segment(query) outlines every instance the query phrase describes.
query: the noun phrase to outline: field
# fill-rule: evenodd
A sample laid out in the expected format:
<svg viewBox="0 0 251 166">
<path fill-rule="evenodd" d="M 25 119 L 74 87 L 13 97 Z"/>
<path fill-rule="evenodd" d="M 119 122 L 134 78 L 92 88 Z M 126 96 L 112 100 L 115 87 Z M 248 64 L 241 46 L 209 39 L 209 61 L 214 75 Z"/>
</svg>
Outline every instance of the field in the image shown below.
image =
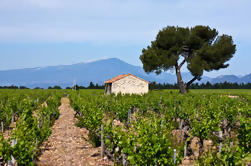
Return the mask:
<svg viewBox="0 0 251 166">
<path fill-rule="evenodd" d="M 88 145 L 88 149 L 80 151 L 84 157 L 88 150 L 96 154 L 90 154 L 93 162 L 120 165 L 243 165 L 251 162 L 250 148 L 251 138 L 251 109 L 250 105 L 251 97 L 251 90 L 234 90 L 192 90 L 184 95 L 180 95 L 177 90 L 154 90 L 143 96 L 131 95 L 104 95 L 104 90 L 82 90 L 78 91 L 66 90 L 0 90 L 0 120 L 3 134 L 0 134 L 0 165 L 6 163 L 14 158 L 19 165 L 31 165 L 38 164 L 43 158 L 47 152 L 43 150 L 45 144 L 63 144 L 73 146 L 74 141 L 67 139 L 67 136 L 71 136 L 81 138 L 80 132 L 89 144 L 79 141 Z M 55 143 L 56 131 L 59 131 L 66 135 L 64 139 Z M 62 156 L 73 163 L 75 158 L 66 154 Z M 91 158 L 87 157 L 83 161 L 78 153 L 79 160 L 84 162 Z M 59 130 L 63 125 L 67 125 L 67 130 Z M 66 105 L 62 102 L 62 98 L 69 101 Z M 100 155 L 106 158 L 100 162 Z M 57 162 L 61 161 L 59 154 Z M 67 118 L 72 121 L 66 122 Z M 63 161 L 57 165 L 62 165 Z M 79 132 L 70 132 L 74 130 Z"/>
</svg>

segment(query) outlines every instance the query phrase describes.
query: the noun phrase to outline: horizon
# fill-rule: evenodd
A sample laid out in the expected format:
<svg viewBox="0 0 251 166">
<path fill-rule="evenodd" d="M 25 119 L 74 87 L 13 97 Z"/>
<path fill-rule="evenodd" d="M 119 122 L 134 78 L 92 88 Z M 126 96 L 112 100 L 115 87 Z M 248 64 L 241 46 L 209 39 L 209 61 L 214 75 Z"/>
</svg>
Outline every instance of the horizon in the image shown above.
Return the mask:
<svg viewBox="0 0 251 166">
<path fill-rule="evenodd" d="M 130 64 L 142 67 L 142 63 L 139 59 L 142 49 L 147 47 L 155 38 L 159 30 L 169 25 L 187 27 L 191 27 L 197 25 L 208 25 L 212 28 L 216 28 L 220 34 L 228 34 L 232 36 L 235 44 L 237 45 L 237 50 L 234 56 L 228 63 L 230 64 L 228 68 L 210 72 L 205 72 L 203 76 L 212 77 L 216 77 L 222 75 L 245 75 L 251 72 L 249 49 L 251 45 L 250 39 L 251 35 L 251 24 L 247 21 L 251 15 L 249 8 L 251 2 L 246 0 L 234 1 L 235 0 L 209 1 L 204 1 L 194 0 L 188 2 L 184 0 L 176 1 L 162 1 L 154 2 L 146 0 L 140 0 L 136 2 L 132 0 L 120 2 L 113 0 L 107 1 L 101 0 L 87 1 L 73 0 L 68 2 L 64 0 L 45 1 L 31 0 L 25 0 L 21 2 L 17 0 L 4 0 L 0 2 L 0 35 L 0 71 L 28 68 L 33 68 L 50 66 L 67 65 L 88 62 L 99 59 L 110 58 L 117 58 Z M 188 72 L 184 65 L 182 72 Z"/>
</svg>

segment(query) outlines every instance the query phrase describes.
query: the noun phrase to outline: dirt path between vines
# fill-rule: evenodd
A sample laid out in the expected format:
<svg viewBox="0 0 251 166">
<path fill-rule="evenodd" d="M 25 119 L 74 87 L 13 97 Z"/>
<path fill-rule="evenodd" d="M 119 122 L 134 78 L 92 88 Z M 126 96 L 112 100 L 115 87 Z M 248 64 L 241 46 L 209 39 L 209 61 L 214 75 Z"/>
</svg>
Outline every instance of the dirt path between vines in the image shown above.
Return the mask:
<svg viewBox="0 0 251 166">
<path fill-rule="evenodd" d="M 70 102 L 68 98 L 61 98 L 61 106 L 59 107 L 60 115 L 59 119 L 55 121 L 55 123 L 52 128 L 52 133 L 48 140 L 41 146 L 42 153 L 36 165 L 43 166 L 94 166 L 99 165 L 97 166 L 108 165 L 112 165 L 114 164 L 106 159 L 102 160 L 100 156 L 100 148 L 94 148 L 89 142 L 84 140 L 83 138 L 88 138 L 88 130 L 81 128 L 75 126 L 76 119 L 74 117 L 75 111 L 70 107 Z"/>
</svg>

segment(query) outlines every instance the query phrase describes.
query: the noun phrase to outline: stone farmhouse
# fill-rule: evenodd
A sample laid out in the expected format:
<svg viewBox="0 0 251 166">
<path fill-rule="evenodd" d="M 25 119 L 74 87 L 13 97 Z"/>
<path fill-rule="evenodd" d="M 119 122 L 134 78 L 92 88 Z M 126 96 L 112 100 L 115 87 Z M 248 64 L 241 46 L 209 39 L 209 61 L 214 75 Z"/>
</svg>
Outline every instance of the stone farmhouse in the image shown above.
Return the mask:
<svg viewBox="0 0 251 166">
<path fill-rule="evenodd" d="M 148 93 L 149 89 L 149 82 L 138 77 L 132 74 L 123 74 L 106 81 L 105 82 L 105 94 L 109 94 L 113 93 L 117 95 L 118 93 L 125 94 L 141 94 Z"/>
</svg>

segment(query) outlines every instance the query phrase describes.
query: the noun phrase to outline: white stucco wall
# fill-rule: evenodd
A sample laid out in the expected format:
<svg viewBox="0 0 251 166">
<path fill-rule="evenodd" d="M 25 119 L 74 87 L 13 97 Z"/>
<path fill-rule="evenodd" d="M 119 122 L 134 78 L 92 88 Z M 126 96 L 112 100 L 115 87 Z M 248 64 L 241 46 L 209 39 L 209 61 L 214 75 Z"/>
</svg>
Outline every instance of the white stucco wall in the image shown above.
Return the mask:
<svg viewBox="0 0 251 166">
<path fill-rule="evenodd" d="M 111 87 L 112 93 L 118 94 L 119 92 L 123 94 L 127 93 L 132 94 L 141 94 L 148 93 L 149 87 L 148 88 L 148 83 L 144 81 L 133 76 L 129 76 L 123 78 L 112 83 L 112 89 Z"/>
</svg>

